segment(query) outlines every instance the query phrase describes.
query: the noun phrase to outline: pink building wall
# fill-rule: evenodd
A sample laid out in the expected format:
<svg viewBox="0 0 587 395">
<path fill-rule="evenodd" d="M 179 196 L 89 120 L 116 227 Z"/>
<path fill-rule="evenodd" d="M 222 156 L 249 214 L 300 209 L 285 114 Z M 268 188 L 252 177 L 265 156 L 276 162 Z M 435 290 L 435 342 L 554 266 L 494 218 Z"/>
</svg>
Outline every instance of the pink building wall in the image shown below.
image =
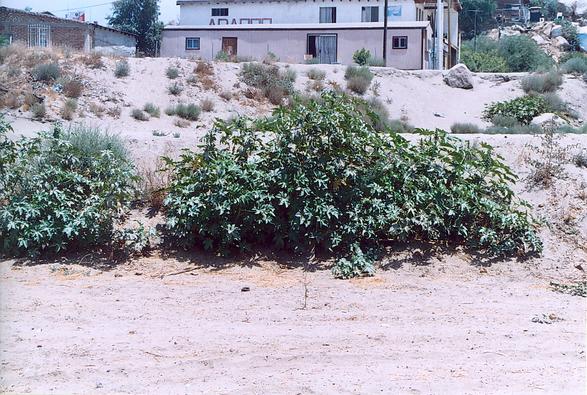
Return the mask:
<svg viewBox="0 0 587 395">
<path fill-rule="evenodd" d="M 178 26 L 165 29 L 162 36 L 161 56 L 166 57 L 199 58 L 212 60 L 222 48 L 222 37 L 236 37 L 238 41 L 237 55 L 261 60 L 268 52 L 272 52 L 279 57 L 282 62 L 296 63 L 303 63 L 307 48 L 307 34 L 337 34 L 337 63 L 348 64 L 353 63 L 352 56 L 355 51 L 362 48 L 369 49 L 374 56 L 382 58 L 382 43 L 383 33 L 382 29 L 371 28 L 295 29 L 242 29 L 230 28 L 226 29 L 188 28 Z M 413 27 L 404 28 L 388 28 L 388 37 L 387 52 L 388 66 L 406 70 L 427 68 L 426 53 L 426 43 L 430 33 L 429 28 Z M 394 36 L 408 36 L 408 49 L 392 49 L 392 41 Z M 185 50 L 185 37 L 200 37 L 200 50 Z"/>
</svg>

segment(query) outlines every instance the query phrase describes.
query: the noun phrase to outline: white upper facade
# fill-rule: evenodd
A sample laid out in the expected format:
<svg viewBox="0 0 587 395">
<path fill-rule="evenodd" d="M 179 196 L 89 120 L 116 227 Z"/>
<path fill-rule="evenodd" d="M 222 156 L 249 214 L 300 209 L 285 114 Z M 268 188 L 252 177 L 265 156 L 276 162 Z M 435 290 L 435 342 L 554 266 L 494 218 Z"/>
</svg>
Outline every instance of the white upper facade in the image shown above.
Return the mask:
<svg viewBox="0 0 587 395">
<path fill-rule="evenodd" d="M 250 1 L 220 0 L 216 1 L 196 0 L 180 0 L 176 3 L 180 6 L 180 25 L 195 25 L 206 26 L 215 25 L 256 24 L 339 23 L 382 22 L 383 16 L 384 0 L 310 0 Z M 388 22 L 426 20 L 423 4 L 418 4 L 413 0 L 388 0 Z"/>
</svg>

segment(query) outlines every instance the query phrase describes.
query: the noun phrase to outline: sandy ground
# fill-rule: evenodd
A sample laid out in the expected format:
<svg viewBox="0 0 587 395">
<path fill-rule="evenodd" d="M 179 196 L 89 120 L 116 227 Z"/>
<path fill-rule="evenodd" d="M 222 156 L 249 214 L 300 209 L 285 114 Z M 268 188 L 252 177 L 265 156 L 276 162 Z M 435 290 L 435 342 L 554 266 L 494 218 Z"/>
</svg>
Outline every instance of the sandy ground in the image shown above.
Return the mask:
<svg viewBox="0 0 587 395">
<path fill-rule="evenodd" d="M 8 392 L 58 393 L 377 393 L 522 393 L 583 394 L 585 386 L 585 299 L 556 293 L 549 289 L 548 280 L 534 275 L 522 265 L 505 267 L 477 268 L 461 260 L 459 265 L 413 266 L 410 262 L 396 270 L 381 271 L 375 278 L 336 282 L 326 270 L 305 274 L 299 269 L 285 269 L 275 264 L 215 270 L 209 268 L 161 278 L 160 274 L 174 272 L 173 263 L 152 259 L 130 268 L 107 272 L 76 266 L 44 266 L 22 269 L 1 264 L 1 365 L 0 390 Z"/>
<path fill-rule="evenodd" d="M 30 266 L 31 262 L 0 261 L 0 392 L 17 393 L 301 393 L 519 393 L 584 394 L 586 366 L 585 352 L 586 298 L 555 293 L 548 284 L 552 281 L 567 284 L 586 279 L 587 257 L 587 170 L 568 163 L 551 189 L 529 188 L 525 181 L 530 170 L 527 161 L 541 138 L 521 135 L 471 135 L 459 137 L 491 144 L 520 177 L 513 189 L 533 205 L 532 213 L 545 220 L 540 235 L 546 246 L 542 256 L 522 262 L 511 260 L 489 263 L 456 250 L 429 255 L 415 247 L 389 252 L 373 278 L 344 281 L 334 280 L 325 263 L 312 272 L 300 269 L 309 263 L 301 258 L 265 256 L 225 260 L 205 255 L 155 255 L 112 267 L 92 255 Z M 126 138 L 134 157 L 152 165 L 154 156 L 194 146 L 216 117 L 225 119 L 235 114 L 255 116 L 268 114 L 273 106 L 242 97 L 237 75 L 240 64 L 215 63 L 215 89 L 207 90 L 184 83 L 196 64 L 192 61 L 172 59 L 130 59 L 132 74 L 126 79 L 112 78 L 115 59 L 105 59 L 107 68 L 90 72 L 79 64 L 68 64 L 69 72 L 82 74 L 87 88 L 79 102 L 82 112 L 73 121 L 105 128 Z M 481 115 L 486 103 L 520 96 L 519 76 L 475 75 L 475 89 L 468 91 L 446 87 L 439 72 L 407 72 L 376 68 L 374 83 L 379 83 L 379 96 L 395 119 L 403 117 L 417 127 L 448 129 L 455 121 L 482 124 Z M 163 110 L 174 102 L 197 103 L 204 98 L 214 99 L 217 107 L 186 128 L 177 128 Z M 587 119 L 587 85 L 581 80 L 568 76 L 558 94 L 572 106 L 583 120 Z M 8 113 L 17 134 L 29 135 L 51 124 L 32 121 L 28 111 L 21 110 Z M 168 95 L 165 69 L 170 65 L 178 66 L 185 89 L 178 98 Z M 149 101 L 161 107 L 162 117 L 139 123 L 129 113 Z M 560 141 L 572 155 L 587 148 L 587 135 L 565 135 Z M 326 83 L 344 85 L 344 66 L 320 66 L 327 71 Z M 121 117 L 97 116 L 88 110 L 92 103 L 121 110 Z M 296 89 L 306 89 L 308 65 L 280 65 L 297 70 Z M 56 120 L 63 98 L 53 94 L 46 97 L 50 117 Z M 218 95 L 226 89 L 236 93 L 229 102 Z M 163 131 L 166 136 L 154 137 L 153 131 Z M 156 226 L 160 217 L 147 224 Z"/>
</svg>

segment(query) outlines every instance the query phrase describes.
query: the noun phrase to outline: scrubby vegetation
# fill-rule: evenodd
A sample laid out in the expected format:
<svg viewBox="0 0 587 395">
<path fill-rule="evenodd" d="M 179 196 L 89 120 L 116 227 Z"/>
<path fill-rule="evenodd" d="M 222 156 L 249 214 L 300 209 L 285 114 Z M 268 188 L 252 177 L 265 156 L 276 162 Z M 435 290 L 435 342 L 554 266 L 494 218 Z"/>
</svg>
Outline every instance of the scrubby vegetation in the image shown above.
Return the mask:
<svg viewBox="0 0 587 395">
<path fill-rule="evenodd" d="M 160 116 L 160 108 L 152 103 L 146 103 L 143 108 L 143 111 L 148 114 L 152 117 L 159 118 Z"/>
<path fill-rule="evenodd" d="M 293 84 L 296 78 L 296 74 L 293 70 L 281 71 L 278 66 L 272 65 L 267 65 L 259 63 L 244 63 L 240 75 L 240 79 L 248 85 L 261 90 L 264 96 L 273 104 L 281 104 L 283 98 L 292 94 L 294 90 Z"/>
<path fill-rule="evenodd" d="M 10 126 L 0 119 L 0 227 L 1 253 L 5 255 L 28 255 L 33 256 L 46 252 L 59 252 L 65 250 L 110 245 L 115 223 L 129 206 L 133 194 L 134 172 L 125 149 L 120 140 L 97 131 L 80 128 L 65 132 L 57 127 L 50 133 L 40 133 L 36 138 L 24 138 L 14 143 L 6 138 Z"/>
<path fill-rule="evenodd" d="M 33 69 L 32 74 L 33 78 L 37 81 L 50 82 L 57 80 L 61 75 L 61 69 L 57 63 L 50 63 L 46 64 L 41 64 L 37 66 Z"/>
<path fill-rule="evenodd" d="M 474 124 L 470 123 L 456 123 L 451 126 L 451 132 L 455 134 L 475 134 L 482 133 L 482 131 L 480 127 Z"/>
<path fill-rule="evenodd" d="M 367 63 L 371 55 L 370 51 L 364 48 L 363 48 L 354 52 L 353 57 L 353 61 L 360 66 L 364 66 L 368 64 Z"/>
<path fill-rule="evenodd" d="M 116 62 L 115 69 L 114 73 L 117 78 L 121 78 L 126 77 L 130 75 L 130 66 L 127 60 L 125 59 L 120 61 Z"/>
<path fill-rule="evenodd" d="M 168 90 L 169 94 L 176 96 L 178 96 L 182 93 L 184 89 L 182 85 L 180 83 L 176 82 L 174 82 L 174 83 L 168 86 Z"/>
<path fill-rule="evenodd" d="M 574 56 L 570 57 L 561 64 L 561 71 L 568 74 L 583 74 L 587 73 L 587 56 L 586 56 L 579 53 Z"/>
<path fill-rule="evenodd" d="M 465 41 L 462 46 L 461 61 L 466 64 L 471 71 L 478 72 L 517 72 L 544 71 L 548 70 L 552 67 L 553 63 L 552 59 L 538 46 L 534 40 L 524 35 L 504 37 L 497 41 L 482 37 L 477 37 L 477 50 L 474 49 L 474 40 Z"/>
<path fill-rule="evenodd" d="M 539 93 L 554 92 L 562 85 L 563 81 L 561 74 L 554 70 L 546 73 L 539 73 L 530 75 L 523 78 L 521 83 L 523 90 L 527 93 Z"/>
<path fill-rule="evenodd" d="M 183 104 L 181 103 L 174 106 L 168 107 L 166 110 L 166 114 L 170 116 L 176 115 L 186 120 L 193 121 L 198 119 L 201 113 L 201 108 L 194 104 Z"/>
<path fill-rule="evenodd" d="M 326 76 L 326 72 L 322 70 L 312 67 L 314 68 L 309 69 L 307 73 L 308 78 L 312 80 L 320 81 L 324 80 Z"/>
<path fill-rule="evenodd" d="M 138 109 L 136 108 L 131 111 L 131 115 L 135 120 L 142 121 L 148 121 L 149 119 L 149 115 L 140 109 Z"/>
<path fill-rule="evenodd" d="M 203 111 L 207 112 L 211 112 L 213 111 L 215 107 L 215 103 L 213 99 L 209 98 L 204 98 L 206 99 L 202 99 L 200 103 L 200 107 Z"/>
<path fill-rule="evenodd" d="M 179 74 L 179 72 L 178 68 L 170 66 L 166 69 L 166 76 L 170 79 L 174 79 L 178 78 Z"/>
<path fill-rule="evenodd" d="M 368 68 L 364 66 L 359 67 L 353 66 L 348 66 L 345 71 L 345 79 L 347 82 L 347 88 L 353 92 L 361 95 L 365 93 L 369 87 L 374 76 Z"/>
<path fill-rule="evenodd" d="M 84 86 L 81 80 L 77 78 L 67 78 L 62 81 L 62 91 L 65 96 L 69 98 L 79 98 L 82 94 Z"/>
<path fill-rule="evenodd" d="M 333 271 L 339 278 L 371 273 L 377 252 L 389 241 L 421 240 L 467 245 L 493 255 L 524 255 L 541 251 L 541 243 L 535 232 L 535 224 L 524 203 L 517 202 L 509 185 L 516 178 L 489 146 L 473 147 L 440 131 L 432 132 L 420 130 L 423 138 L 416 144 L 411 144 L 393 131 L 377 132 L 369 120 L 365 121 L 357 108 L 357 99 L 325 92 L 319 100 L 297 101 L 292 105 L 276 109 L 272 117 L 256 121 L 241 118 L 229 123 L 219 121 L 204 138 L 201 152 L 186 152 L 176 161 L 167 159 L 173 177 L 165 201 L 168 232 L 184 247 L 199 245 L 207 249 L 227 253 L 233 250 L 247 250 L 264 243 L 298 252 L 324 250 L 332 253 L 338 258 Z"/>
</svg>

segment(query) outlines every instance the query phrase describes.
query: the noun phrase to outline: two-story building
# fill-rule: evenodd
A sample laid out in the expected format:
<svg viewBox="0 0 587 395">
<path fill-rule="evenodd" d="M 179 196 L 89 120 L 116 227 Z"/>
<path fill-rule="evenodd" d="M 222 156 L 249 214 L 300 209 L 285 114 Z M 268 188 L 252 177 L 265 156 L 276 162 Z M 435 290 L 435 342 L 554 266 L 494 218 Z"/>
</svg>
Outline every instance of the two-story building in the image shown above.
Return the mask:
<svg viewBox="0 0 587 395">
<path fill-rule="evenodd" d="M 363 48 L 368 49 L 374 57 L 383 58 L 384 0 L 179 0 L 180 20 L 178 25 L 164 27 L 160 55 L 170 57 L 188 57 L 214 59 L 221 50 L 229 55 L 262 59 L 269 51 L 285 62 L 300 63 L 313 58 L 322 63 L 336 63 L 351 64 L 354 51 Z M 402 69 L 431 69 L 435 55 L 436 15 L 437 3 L 431 0 L 389 0 L 387 11 L 387 40 L 386 51 L 387 65 Z M 459 47 L 458 14 L 461 8 L 459 0 L 444 0 L 443 28 L 440 33 L 444 43 L 443 56 L 447 67 L 456 62 Z"/>
</svg>

